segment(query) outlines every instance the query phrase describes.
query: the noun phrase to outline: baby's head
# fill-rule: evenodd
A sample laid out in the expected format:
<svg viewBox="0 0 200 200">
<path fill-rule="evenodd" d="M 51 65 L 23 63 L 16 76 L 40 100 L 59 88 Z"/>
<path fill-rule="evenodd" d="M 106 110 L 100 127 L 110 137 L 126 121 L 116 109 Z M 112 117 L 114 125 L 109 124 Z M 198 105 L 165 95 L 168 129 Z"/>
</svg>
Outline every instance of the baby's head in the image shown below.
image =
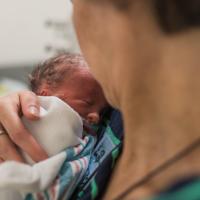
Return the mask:
<svg viewBox="0 0 200 200">
<path fill-rule="evenodd" d="M 87 64 L 82 55 L 78 54 L 62 54 L 46 61 L 40 65 L 36 68 L 34 70 L 30 76 L 30 86 L 33 92 L 41 96 L 56 96 L 61 99 L 68 104 L 84 118 L 87 122 L 92 124 L 99 122 L 102 111 L 108 106 L 108 104 L 105 98 L 102 90 L 100 86 L 91 73 Z"/>
</svg>

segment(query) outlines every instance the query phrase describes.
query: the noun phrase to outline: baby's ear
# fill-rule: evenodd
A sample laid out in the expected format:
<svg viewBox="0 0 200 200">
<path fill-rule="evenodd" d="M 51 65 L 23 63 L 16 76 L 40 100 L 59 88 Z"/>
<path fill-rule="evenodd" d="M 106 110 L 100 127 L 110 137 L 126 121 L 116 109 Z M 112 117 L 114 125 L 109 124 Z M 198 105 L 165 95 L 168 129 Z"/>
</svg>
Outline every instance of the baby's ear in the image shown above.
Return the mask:
<svg viewBox="0 0 200 200">
<path fill-rule="evenodd" d="M 39 93 L 39 95 L 44 96 L 49 96 L 49 92 L 46 90 L 41 90 Z"/>
<path fill-rule="evenodd" d="M 100 120 L 100 117 L 98 113 L 96 112 L 91 112 L 93 113 L 89 113 L 86 117 L 86 121 L 90 124 L 98 124 Z"/>
</svg>

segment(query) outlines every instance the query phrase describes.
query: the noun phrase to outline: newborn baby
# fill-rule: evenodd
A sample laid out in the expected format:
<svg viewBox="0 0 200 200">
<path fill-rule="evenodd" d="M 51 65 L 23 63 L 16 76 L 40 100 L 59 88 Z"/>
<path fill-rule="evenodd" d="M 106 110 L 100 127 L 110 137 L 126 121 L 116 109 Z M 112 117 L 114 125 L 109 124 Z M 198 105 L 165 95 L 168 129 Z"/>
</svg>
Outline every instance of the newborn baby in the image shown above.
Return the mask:
<svg viewBox="0 0 200 200">
<path fill-rule="evenodd" d="M 83 137 L 83 122 L 87 124 L 97 124 L 100 120 L 102 113 L 108 106 L 100 86 L 91 74 L 86 63 L 81 55 L 67 54 L 63 54 L 45 62 L 34 70 L 30 77 L 30 83 L 32 91 L 43 97 L 39 97 L 41 107 L 40 110 L 40 120 L 36 121 L 30 121 L 22 117 L 23 123 L 30 131 L 46 151 L 50 157 L 45 161 L 37 163 L 32 166 L 14 162 L 3 163 L 0 167 L 1 180 L 0 181 L 0 189 L 9 188 L 9 194 L 13 194 L 10 199 L 4 189 L 0 194 L 0 198 L 6 200 L 19 197 L 18 199 L 25 199 L 30 192 L 29 199 L 31 195 L 35 199 L 40 199 L 40 195 L 36 198 L 38 192 L 42 193 L 44 191 L 46 196 L 46 190 L 51 192 L 53 188 L 58 188 L 57 194 L 54 190 L 53 194 L 58 196 L 55 200 L 64 195 L 67 200 L 83 176 L 87 168 L 92 149 L 95 143 L 94 137 L 88 136 Z M 23 154 L 27 163 L 34 164 L 24 152 Z"/>
<path fill-rule="evenodd" d="M 38 95 L 45 96 L 56 96 L 65 102 L 66 106 L 62 108 L 52 109 L 51 113 L 54 112 L 54 120 L 51 119 L 49 111 L 47 116 L 45 118 L 45 111 L 49 109 L 49 105 L 56 105 L 56 102 L 47 102 L 51 99 L 40 98 L 41 108 L 41 120 L 37 121 L 29 121 L 23 118 L 24 124 L 47 152 L 49 156 L 55 155 L 65 147 L 74 146 L 78 144 L 77 136 L 82 139 L 82 130 L 80 130 L 80 119 L 76 116 L 77 120 L 74 120 L 71 129 L 69 126 L 69 119 L 59 116 L 57 113 L 67 107 L 71 112 L 78 113 L 82 118 L 85 124 L 96 124 L 99 122 L 102 112 L 108 105 L 104 96 L 101 88 L 90 72 L 87 64 L 82 56 L 78 54 L 62 54 L 46 61 L 33 70 L 32 74 L 30 76 L 30 86 L 32 91 Z M 54 130 L 56 126 L 62 128 L 64 123 L 66 126 L 62 131 L 58 129 Z M 77 129 L 76 133 L 72 135 L 73 129 Z M 66 138 L 70 135 L 74 136 L 70 136 L 71 140 Z M 55 133 L 53 134 L 47 133 L 50 131 Z M 59 126 L 62 120 L 63 124 Z M 64 139 L 61 142 L 60 137 Z M 65 130 L 67 134 L 63 134 Z M 25 156 L 26 160 L 29 157 Z M 62 101 L 60 101 L 60 107 Z M 28 160 L 30 164 L 30 159 L 28 159 Z"/>
<path fill-rule="evenodd" d="M 64 54 L 48 60 L 39 66 L 34 70 L 30 76 L 30 86 L 32 91 L 38 95 L 43 96 L 56 96 L 65 102 L 70 106 L 76 111 L 77 111 L 82 118 L 87 122 L 91 124 L 97 124 L 100 119 L 102 111 L 108 106 L 108 104 L 105 98 L 102 90 L 100 86 L 91 73 L 88 66 L 86 62 L 82 56 L 78 54 Z"/>
</svg>

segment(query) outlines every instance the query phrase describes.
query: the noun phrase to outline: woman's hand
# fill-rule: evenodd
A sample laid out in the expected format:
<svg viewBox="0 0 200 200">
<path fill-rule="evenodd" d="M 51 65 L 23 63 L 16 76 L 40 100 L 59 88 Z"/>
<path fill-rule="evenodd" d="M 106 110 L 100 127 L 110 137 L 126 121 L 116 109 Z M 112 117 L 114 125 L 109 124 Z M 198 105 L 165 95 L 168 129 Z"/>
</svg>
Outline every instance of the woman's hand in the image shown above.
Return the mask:
<svg viewBox="0 0 200 200">
<path fill-rule="evenodd" d="M 33 93 L 29 91 L 24 91 L 20 92 L 13 93 L 7 96 L 0 98 L 0 123 L 5 130 L 6 134 L 0 134 L 0 161 L 10 160 L 14 160 L 18 161 L 23 162 L 23 159 L 20 154 L 17 150 L 17 146 L 27 153 L 32 159 L 36 162 L 46 159 L 48 156 L 46 153 L 37 142 L 32 135 L 24 126 L 21 121 L 20 115 L 26 116 L 29 120 L 35 120 L 39 119 L 39 102 L 37 96 Z"/>
</svg>

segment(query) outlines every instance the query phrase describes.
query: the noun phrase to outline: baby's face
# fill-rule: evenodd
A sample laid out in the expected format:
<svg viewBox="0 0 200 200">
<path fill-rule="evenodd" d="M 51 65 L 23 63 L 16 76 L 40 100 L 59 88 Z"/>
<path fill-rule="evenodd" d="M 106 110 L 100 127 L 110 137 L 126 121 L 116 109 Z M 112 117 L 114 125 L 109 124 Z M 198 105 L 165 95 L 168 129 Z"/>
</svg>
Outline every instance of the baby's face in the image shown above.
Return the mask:
<svg viewBox="0 0 200 200">
<path fill-rule="evenodd" d="M 84 118 L 87 122 L 91 124 L 95 124 L 99 122 L 101 113 L 108 105 L 108 104 L 105 98 L 102 90 L 100 86 L 96 80 L 94 78 L 87 67 L 83 68 L 80 68 L 72 74 L 70 78 L 66 78 L 66 79 L 56 90 L 52 95 L 59 97 L 61 99 L 67 103 Z"/>
</svg>

